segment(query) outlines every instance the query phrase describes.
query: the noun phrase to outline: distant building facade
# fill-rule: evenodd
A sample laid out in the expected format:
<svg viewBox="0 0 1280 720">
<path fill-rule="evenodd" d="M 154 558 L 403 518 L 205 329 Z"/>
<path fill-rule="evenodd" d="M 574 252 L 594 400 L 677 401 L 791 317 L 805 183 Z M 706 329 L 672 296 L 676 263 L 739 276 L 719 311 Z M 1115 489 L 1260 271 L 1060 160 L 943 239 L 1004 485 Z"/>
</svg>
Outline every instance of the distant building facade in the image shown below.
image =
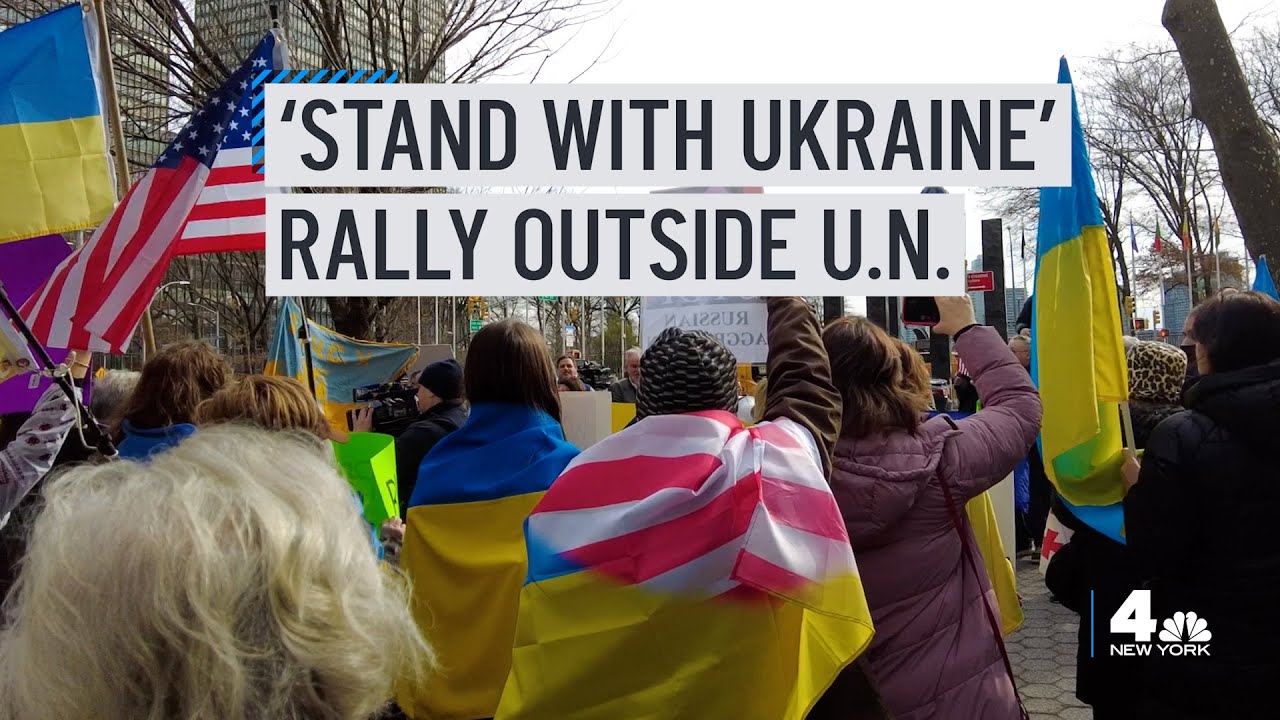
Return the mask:
<svg viewBox="0 0 1280 720">
<path fill-rule="evenodd" d="M 1190 313 L 1192 304 L 1188 286 L 1183 283 L 1174 284 L 1170 282 L 1165 284 L 1163 290 L 1161 320 L 1161 326 L 1168 331 L 1168 342 L 1177 345 L 1182 345 L 1184 336 L 1183 329 L 1187 317 Z"/>
</svg>

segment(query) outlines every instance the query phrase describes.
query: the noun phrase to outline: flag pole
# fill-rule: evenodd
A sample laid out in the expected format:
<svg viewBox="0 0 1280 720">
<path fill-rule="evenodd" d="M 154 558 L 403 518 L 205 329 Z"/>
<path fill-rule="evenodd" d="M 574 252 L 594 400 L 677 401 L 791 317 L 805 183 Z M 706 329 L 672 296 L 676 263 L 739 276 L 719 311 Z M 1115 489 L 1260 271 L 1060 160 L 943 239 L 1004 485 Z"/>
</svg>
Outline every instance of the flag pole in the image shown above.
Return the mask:
<svg viewBox="0 0 1280 720">
<path fill-rule="evenodd" d="M 312 397 L 317 399 L 312 348 L 309 327 L 309 321 L 304 301 L 300 297 L 300 302 L 297 303 L 301 319 L 297 333 L 297 338 L 302 345 L 305 359 L 305 364 L 308 386 Z"/>
<path fill-rule="evenodd" d="M 1214 221 L 1213 232 L 1215 258 L 1215 263 L 1216 283 L 1218 292 L 1222 291 L 1222 282 L 1220 256 L 1221 251 L 1220 246 L 1221 237 L 1220 222 L 1220 217 Z"/>
<path fill-rule="evenodd" d="M 111 50 L 111 44 L 105 7 L 105 0 L 85 0 L 91 3 L 97 26 L 100 62 L 104 86 L 106 109 L 114 155 L 116 189 L 118 202 L 123 201 L 131 185 L 129 168 Z M 156 347 L 149 300 L 141 319 L 143 334 L 143 362 L 155 355 Z"/>
</svg>

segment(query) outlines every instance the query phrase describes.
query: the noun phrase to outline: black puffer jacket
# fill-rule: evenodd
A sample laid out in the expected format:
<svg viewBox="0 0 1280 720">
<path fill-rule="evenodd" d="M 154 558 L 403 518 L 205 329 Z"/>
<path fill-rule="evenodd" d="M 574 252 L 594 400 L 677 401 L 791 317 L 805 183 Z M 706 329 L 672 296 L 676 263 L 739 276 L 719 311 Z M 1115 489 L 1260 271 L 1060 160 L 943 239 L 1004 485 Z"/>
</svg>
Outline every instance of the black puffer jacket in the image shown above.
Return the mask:
<svg viewBox="0 0 1280 720">
<path fill-rule="evenodd" d="M 1147 444 L 1139 480 L 1124 502 L 1128 546 L 1152 593 L 1152 615 L 1161 625 L 1176 612 L 1194 612 L 1206 620 L 1212 636 L 1207 657 L 1164 657 L 1155 651 L 1146 664 L 1145 718 L 1247 718 L 1275 716 L 1274 684 L 1280 677 L 1280 622 L 1280 549 L 1275 529 L 1280 503 L 1280 483 L 1276 471 L 1277 432 L 1280 428 L 1280 362 L 1235 372 L 1205 375 L 1185 397 L 1188 410 L 1159 423 Z"/>
</svg>

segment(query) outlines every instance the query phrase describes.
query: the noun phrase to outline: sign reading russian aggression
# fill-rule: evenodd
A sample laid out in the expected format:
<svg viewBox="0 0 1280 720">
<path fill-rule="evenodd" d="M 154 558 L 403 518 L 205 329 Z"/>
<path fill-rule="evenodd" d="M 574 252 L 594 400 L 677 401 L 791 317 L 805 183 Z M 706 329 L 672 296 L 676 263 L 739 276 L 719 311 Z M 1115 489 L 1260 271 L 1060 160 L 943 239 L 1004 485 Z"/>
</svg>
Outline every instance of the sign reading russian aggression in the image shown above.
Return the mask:
<svg viewBox="0 0 1280 720">
<path fill-rule="evenodd" d="M 644 297 L 641 302 L 641 330 L 643 344 L 646 348 L 665 328 L 678 327 L 684 330 L 699 330 L 709 333 L 735 354 L 739 363 L 750 364 L 765 363 L 767 359 L 767 307 L 763 298 L 755 297 Z"/>
</svg>

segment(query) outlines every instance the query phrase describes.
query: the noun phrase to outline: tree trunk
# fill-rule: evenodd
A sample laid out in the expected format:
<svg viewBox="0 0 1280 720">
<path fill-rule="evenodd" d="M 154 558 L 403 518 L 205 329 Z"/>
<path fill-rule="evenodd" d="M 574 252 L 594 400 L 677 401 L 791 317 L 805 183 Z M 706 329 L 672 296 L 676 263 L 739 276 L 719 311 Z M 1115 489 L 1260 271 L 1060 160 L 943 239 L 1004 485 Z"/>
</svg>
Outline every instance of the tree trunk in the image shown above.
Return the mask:
<svg viewBox="0 0 1280 720">
<path fill-rule="evenodd" d="M 357 339 L 373 339 L 374 335 L 373 321 L 374 315 L 373 298 L 361 297 L 328 297 L 327 303 L 333 318 L 333 329 L 339 333 Z"/>
<path fill-rule="evenodd" d="M 1213 141 L 1225 188 L 1232 203 L 1247 249 L 1255 258 L 1261 255 L 1280 257 L 1280 187 L 1280 150 L 1252 102 L 1251 95 L 1230 39 L 1215 2 L 1203 0 L 1166 0 L 1162 21 L 1176 45 L 1188 78 L 1193 116 L 1205 125 Z"/>
</svg>

